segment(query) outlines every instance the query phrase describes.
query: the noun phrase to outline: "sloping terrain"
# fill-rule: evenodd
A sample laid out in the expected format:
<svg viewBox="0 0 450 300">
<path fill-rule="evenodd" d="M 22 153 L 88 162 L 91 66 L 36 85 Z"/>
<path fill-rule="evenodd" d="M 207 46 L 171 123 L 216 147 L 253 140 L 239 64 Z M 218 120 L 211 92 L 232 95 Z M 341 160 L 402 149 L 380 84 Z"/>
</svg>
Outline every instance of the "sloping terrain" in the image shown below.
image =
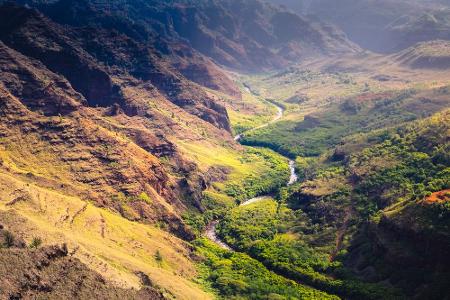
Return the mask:
<svg viewBox="0 0 450 300">
<path fill-rule="evenodd" d="M 401 64 L 409 66 L 413 68 L 422 69 L 435 69 L 446 70 L 450 69 L 450 41 L 436 40 L 437 41 L 426 42 L 420 43 L 412 47 L 406 49 L 394 55 L 392 58 Z"/>
<path fill-rule="evenodd" d="M 375 24 L 390 23 L 379 30 L 399 32 L 398 45 L 409 48 L 386 56 L 362 50 L 332 24 L 257 0 L 178 0 L 174 1 L 22 0 L 0 6 L 0 297 L 32 298 L 185 299 L 365 299 L 438 298 L 438 294 L 448 295 L 448 167 L 450 71 L 447 40 L 416 42 L 446 32 L 445 1 L 343 1 L 342 7 L 324 0 L 298 2 L 302 9 L 336 8 L 344 23 L 356 20 L 367 25 L 356 29 L 380 42 Z M 204 238 L 205 229 L 217 225 L 217 236 L 232 247 L 225 251 Z M 291 171 L 300 182 L 286 186 Z M 408 16 L 398 19 L 397 7 Z M 421 13 L 430 15 L 422 23 Z"/>
<path fill-rule="evenodd" d="M 445 66 L 447 47 L 447 42 L 437 41 L 423 44 L 392 56 L 384 56 L 367 53 L 358 55 L 342 56 L 338 59 L 317 59 L 273 73 L 256 76 L 247 76 L 244 80 L 255 93 L 278 102 L 286 108 L 286 116 L 282 121 L 262 129 L 253 131 L 245 136 L 242 141 L 244 144 L 256 146 L 267 146 L 291 157 L 320 155 L 324 150 L 339 143 L 343 137 L 356 132 L 368 132 L 372 130 L 387 127 L 431 115 L 449 106 L 448 87 L 450 80 L 450 74 Z"/>
<path fill-rule="evenodd" d="M 417 43 L 439 39 L 450 39 L 449 14 L 449 1 L 427 0 L 384 0 L 380 1 L 366 0 L 346 0 L 337 2 L 330 0 L 308 1 L 272 0 L 272 2 L 284 5 L 298 12 L 317 16 L 324 21 L 334 24 L 344 31 L 351 40 L 364 48 L 381 53 L 390 53 L 400 51 Z"/>
<path fill-rule="evenodd" d="M 419 42 L 423 42 L 435 40 L 450 40 L 450 8 L 448 2 L 446 7 L 422 11 L 410 16 L 404 16 L 391 23 L 387 28 L 388 37 L 391 44 L 391 51 L 398 51 L 409 47 Z"/>
<path fill-rule="evenodd" d="M 159 216 L 142 213 L 140 218 L 158 220 L 166 213 L 173 215 L 167 201 L 176 197 L 168 175 L 156 157 L 133 143 L 127 142 L 128 138 L 124 135 L 113 134 L 107 127 L 108 123 L 93 122 L 100 115 L 89 109 L 83 110 L 80 104 L 82 96 L 71 89 L 69 83 L 48 70 L 38 62 L 33 62 L 3 45 L 2 84 L 2 123 L 3 165 L 12 169 L 36 178 L 49 186 L 63 185 L 67 182 L 67 190 L 77 190 L 78 194 L 96 201 L 99 205 L 114 207 L 120 211 L 124 209 L 115 197 L 121 194 L 138 197 L 142 192 L 155 202 L 149 203 L 139 200 L 143 205 L 160 211 Z M 143 130 L 134 134 L 150 147 L 157 147 L 164 143 L 170 152 L 170 144 L 166 141 L 158 141 L 157 137 Z M 66 109 L 72 114 L 77 108 L 76 116 L 64 114 Z M 72 97 L 78 97 L 78 104 Z M 44 111 L 40 112 L 42 106 Z"/>
<path fill-rule="evenodd" d="M 265 161 L 265 157 L 276 154 L 245 150 L 233 142 L 228 115 L 221 95 L 232 101 L 241 101 L 240 92 L 229 78 L 209 59 L 181 43 L 169 44 L 171 53 L 163 53 L 144 39 L 104 26 L 67 26 L 58 24 L 33 9 L 8 4 L 0 7 L 2 23 L 0 31 L 0 128 L 1 223 L 17 236 L 22 236 L 29 244 L 34 237 L 40 237 L 45 245 L 66 243 L 69 250 L 85 265 L 116 285 L 129 289 L 142 288 L 141 273 L 165 293 L 181 299 L 207 299 L 212 297 L 194 280 L 198 277 L 191 246 L 181 239 L 191 240 L 195 237 L 193 228 L 181 217 L 188 212 L 203 212 L 208 204 L 203 195 L 204 189 L 214 196 L 226 190 L 239 189 L 259 183 L 253 179 L 260 173 L 271 174 L 272 164 Z M 266 177 L 258 189 L 274 189 L 271 180 Z M 235 202 L 230 196 L 226 196 L 226 205 Z M 57 266 L 49 276 L 57 276 Z M 40 291 L 52 297 L 51 291 Z M 226 182 L 211 186 L 216 181 Z"/>
<path fill-rule="evenodd" d="M 158 225 L 186 239 L 192 239 L 192 233 L 181 220 L 180 212 L 192 204 L 182 202 L 179 196 L 189 193 L 189 184 L 170 174 L 168 170 L 155 155 L 166 155 L 179 162 L 178 167 L 183 170 L 183 160 L 193 175 L 196 171 L 195 165 L 183 159 L 170 142 L 143 125 L 144 119 L 138 121 L 127 116 L 118 110 L 117 121 L 110 117 L 111 108 L 94 109 L 83 105 L 87 102 L 82 95 L 74 91 L 67 80 L 49 70 L 40 62 L 29 59 L 2 44 L 1 129 L 1 196 L 2 224 L 12 232 L 18 232 L 29 242 L 33 236 L 40 236 L 45 244 L 67 243 L 70 251 L 75 251 L 82 262 L 108 279 L 128 288 L 139 288 L 140 284 L 135 272 L 144 272 L 159 286 L 180 297 L 193 298 L 209 298 L 191 281 L 195 275 L 195 268 L 189 260 L 189 247 L 180 240 L 154 226 Z M 213 127 L 202 121 L 196 121 L 213 131 Z M 163 265 L 154 257 L 159 250 Z M 139 224 L 132 221 L 139 221 L 153 226 Z M 171 268 L 178 270 L 175 276 Z"/>
<path fill-rule="evenodd" d="M 361 229 L 355 239 L 351 242 L 346 262 L 362 276 L 372 281 L 388 280 L 395 285 L 403 288 L 406 294 L 417 299 L 428 299 L 439 298 L 449 293 L 447 282 L 449 271 L 448 203 L 443 195 L 441 201 L 428 201 L 438 193 L 444 194 L 449 185 L 449 159 L 448 155 L 449 143 L 449 114 L 448 110 L 424 120 L 396 129 L 374 145 L 368 139 L 362 148 L 355 150 L 355 141 L 350 141 L 342 146 L 343 153 L 347 152 L 344 161 L 349 166 L 357 187 L 355 191 L 362 196 L 356 198 L 357 211 L 362 211 L 366 201 L 381 211 L 372 217 L 367 227 Z"/>
<path fill-rule="evenodd" d="M 54 23 L 36 11 L 22 8 L 11 5 L 2 6 L 1 14 L 4 24 L 1 31 L 1 39 L 4 43 L 25 55 L 41 60 L 51 71 L 59 73 L 66 77 L 73 87 L 85 97 L 89 105 L 93 107 L 97 106 L 106 107 L 116 103 L 122 105 L 122 109 L 129 115 L 134 115 L 138 114 L 141 103 L 131 103 L 124 98 L 118 81 L 122 79 L 123 84 L 127 83 L 126 71 L 138 79 L 144 80 L 152 84 L 148 88 L 158 89 L 169 100 L 189 112 L 206 120 L 219 128 L 230 129 L 226 111 L 209 98 L 202 90 L 187 80 L 168 64 L 158 58 L 158 52 L 153 53 L 137 40 L 133 40 L 127 36 L 105 31 L 95 28 L 88 30 L 71 30 Z M 113 78 L 113 74 L 121 78 Z"/>
<path fill-rule="evenodd" d="M 69 252 L 87 266 L 118 287 L 139 289 L 143 286 L 142 275 L 155 286 L 169 294 L 181 299 L 208 299 L 212 297 L 207 294 L 196 284 L 192 282 L 196 275 L 196 268 L 192 261 L 194 257 L 189 245 L 165 231 L 160 228 L 126 220 L 118 214 L 106 209 L 97 207 L 83 199 L 37 185 L 31 178 L 21 180 L 15 175 L 2 170 L 0 192 L 2 200 L 0 204 L 0 216 L 3 227 L 17 237 L 21 237 L 30 245 L 35 237 L 41 238 L 43 245 L 51 245 L 65 243 Z"/>
<path fill-rule="evenodd" d="M 6 249 L 0 249 L 1 254 L 0 257 L 1 263 L 0 272 L 2 279 L 0 282 L 0 293 L 5 297 L 11 299 L 53 298 L 66 299 L 89 299 L 93 297 L 100 299 L 166 299 L 161 292 L 154 289 L 146 282 L 147 286 L 139 291 L 131 289 L 122 289 L 114 286 L 106 282 L 104 278 L 87 268 L 75 258 L 68 255 L 67 248 L 55 246 L 32 250 L 25 249 L 23 247 L 13 247 Z M 14 271 L 9 266 L 15 266 Z"/>
<path fill-rule="evenodd" d="M 88 24 L 95 24 L 114 28 L 120 32 L 146 40 L 163 52 L 178 52 L 171 50 L 171 42 L 185 42 L 201 53 L 212 58 L 219 64 L 247 71 L 279 67 L 319 53 L 327 55 L 359 50 L 359 48 L 347 40 L 339 30 L 329 25 L 294 14 L 288 11 L 276 8 L 258 0 L 242 1 L 176 1 L 172 2 L 154 1 L 122 1 L 107 5 L 101 1 L 82 1 L 64 0 L 51 5 L 38 4 L 28 1 L 23 2 L 35 5 L 56 21 L 73 25 Z M 113 15 L 105 17 L 105 11 Z M 112 17 L 113 22 L 108 21 Z"/>
<path fill-rule="evenodd" d="M 211 178 L 202 174 L 198 165 L 174 143 L 184 141 L 184 144 L 205 140 L 207 135 L 216 146 L 224 140 L 232 141 L 228 118 L 225 108 L 207 95 L 200 86 L 188 80 L 167 62 L 129 38 L 99 29 L 73 30 L 54 23 L 35 11 L 13 5 L 0 7 L 3 22 L 0 32 L 0 74 L 1 180 L 2 224 L 12 232 L 20 232 L 29 243 L 33 233 L 41 238 L 44 244 L 67 243 L 69 251 L 76 252 L 80 261 L 117 285 L 127 288 L 140 288 L 139 272 L 143 273 L 157 286 L 180 298 L 191 299 L 210 298 L 194 281 L 196 272 L 191 260 L 189 246 L 166 231 L 188 240 L 193 239 L 193 233 L 181 218 L 181 213 L 190 208 L 201 210 L 201 193 Z M 108 65 L 96 57 L 98 50 L 112 60 Z M 140 62 L 130 62 L 125 54 L 140 57 Z M 229 151 L 238 156 L 241 151 L 231 145 Z M 57 276 L 58 268 L 64 267 L 64 262 L 47 276 Z M 133 67 L 145 67 L 139 76 Z M 143 298 L 136 293 L 130 298 Z M 86 228 L 93 230 L 90 238 Z M 99 40 L 90 39 L 94 34 Z"/>
</svg>

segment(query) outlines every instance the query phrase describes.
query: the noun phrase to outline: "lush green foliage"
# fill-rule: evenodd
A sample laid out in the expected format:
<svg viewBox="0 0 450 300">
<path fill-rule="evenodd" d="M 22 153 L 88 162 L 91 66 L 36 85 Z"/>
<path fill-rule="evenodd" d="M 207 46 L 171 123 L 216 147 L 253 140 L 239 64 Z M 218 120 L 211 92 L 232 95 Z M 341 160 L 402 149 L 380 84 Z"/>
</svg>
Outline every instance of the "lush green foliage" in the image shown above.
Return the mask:
<svg viewBox="0 0 450 300">
<path fill-rule="evenodd" d="M 39 248 L 42 244 L 42 239 L 39 237 L 34 237 L 31 242 L 29 246 L 29 248 L 34 249 L 35 249 Z"/>
<path fill-rule="evenodd" d="M 199 235 L 211 220 L 218 219 L 224 216 L 231 208 L 244 201 L 260 195 L 275 193 L 282 187 L 286 185 L 290 175 L 287 159 L 280 155 L 268 149 L 256 148 L 252 148 L 248 147 L 239 161 L 244 165 L 248 165 L 256 161 L 264 161 L 265 165 L 261 172 L 257 170 L 244 177 L 234 178 L 229 178 L 223 183 L 214 183 L 213 187 L 203 192 L 202 204 L 206 210 L 201 214 L 194 212 L 188 212 L 183 215 L 185 222 Z"/>
<path fill-rule="evenodd" d="M 361 138 L 350 137 L 323 159 L 314 161 L 300 160 L 306 168 L 311 168 L 304 177 L 308 180 L 300 186 L 292 189 L 288 201 L 293 208 L 302 210 L 321 227 L 334 226 L 340 222 L 338 216 L 350 211 L 352 216 L 351 223 L 361 230 L 367 222 L 383 235 L 386 246 L 395 249 L 408 249 L 408 258 L 412 259 L 431 250 L 422 249 L 420 244 L 410 244 L 411 233 L 416 238 L 436 244 L 441 250 L 444 245 L 438 246 L 437 241 L 449 240 L 448 201 L 425 204 L 424 199 L 434 192 L 450 188 L 449 155 L 449 113 L 445 112 L 421 121 L 414 122 L 394 129 L 374 132 Z M 251 254 L 272 263 L 269 267 L 282 271 L 290 277 L 305 281 L 314 286 L 330 292 L 337 291 L 354 295 L 363 289 L 369 293 L 366 297 L 379 297 L 387 292 L 371 285 L 358 283 L 346 275 L 341 282 L 327 278 L 317 279 L 296 266 L 295 262 L 284 263 L 266 257 L 277 250 L 270 248 L 266 251 Z M 430 280 L 421 278 L 413 266 L 405 268 L 406 272 L 396 269 L 391 262 L 376 259 L 380 252 L 372 252 L 371 239 L 366 236 L 364 240 L 352 241 L 353 246 L 359 248 L 360 254 L 368 260 L 367 264 L 374 264 L 385 279 L 395 275 L 404 280 L 400 285 L 407 294 L 415 289 L 408 288 Z M 330 268 L 340 274 L 349 274 L 345 269 L 340 266 Z M 352 254 L 344 250 L 336 261 L 342 261 Z M 341 186 L 335 182 L 348 182 Z M 433 263 L 432 255 L 428 260 Z M 443 282 L 440 278 L 434 282 Z M 263 258 L 260 253 L 266 253 Z M 391 232 L 394 227 L 396 233 Z M 444 285 L 440 285 L 441 292 Z"/>
<path fill-rule="evenodd" d="M 289 177 L 289 170 L 286 159 L 281 156 L 276 154 L 271 151 L 265 149 L 249 148 L 246 152 L 242 159 L 243 162 L 251 162 L 254 158 L 256 156 L 262 157 L 270 167 L 269 167 L 265 173 L 254 175 L 252 174 L 244 178 L 241 178 L 240 181 L 228 182 L 226 183 L 224 191 L 227 195 L 239 202 L 252 198 L 259 195 L 268 194 L 275 192 L 280 188 L 285 185 Z"/>
<path fill-rule="evenodd" d="M 402 127 L 394 131 L 380 134 L 372 139 L 380 140 L 377 144 L 366 148 L 359 153 L 352 155 L 346 167 L 350 173 L 361 173 L 360 170 L 365 169 L 365 174 L 359 180 L 355 189 L 360 211 L 368 211 L 366 207 L 375 205 L 374 210 L 376 211 L 403 200 L 420 200 L 434 192 L 450 188 L 449 152 L 450 146 L 448 142 L 448 119 L 445 114 L 418 123 Z M 382 159 L 391 162 L 384 166 L 376 166 L 370 163 Z"/>
<path fill-rule="evenodd" d="M 266 269 L 261 263 L 245 254 L 241 253 L 227 251 L 219 248 L 207 240 L 200 239 L 194 242 L 199 254 L 205 258 L 204 263 L 207 267 L 200 269 L 204 280 L 209 283 L 225 299 L 313 299 L 338 299 L 338 297 L 327 294 L 306 286 L 298 284 L 274 273 Z"/>
<path fill-rule="evenodd" d="M 375 98 L 370 101 L 361 102 L 362 100 L 350 98 L 341 103 L 332 105 L 319 113 L 306 116 L 303 121 L 283 121 L 272 124 L 267 127 L 250 132 L 244 136 L 242 143 L 247 145 L 268 147 L 278 152 L 291 157 L 302 156 L 316 156 L 322 154 L 325 150 L 338 144 L 343 137 L 359 132 L 369 132 L 376 129 L 383 128 L 429 115 L 442 108 L 437 105 L 424 106 L 420 103 L 421 99 L 417 99 L 416 91 L 408 90 L 400 93 L 393 93 L 388 96 L 369 96 Z"/>
<path fill-rule="evenodd" d="M 327 274 L 341 265 L 338 263 L 330 263 L 327 254 L 305 243 L 295 234 L 289 231 L 294 227 L 306 222 L 305 217 L 300 210 L 296 212 L 279 205 L 274 201 L 269 199 L 245 206 L 233 209 L 224 219 L 219 226 L 219 233 L 227 243 L 238 249 L 247 253 L 252 257 L 263 263 L 268 268 L 284 276 L 334 294 L 365 299 L 378 299 L 382 297 L 394 297 L 394 292 L 379 285 L 366 284 L 349 277 L 337 279 Z"/>
</svg>

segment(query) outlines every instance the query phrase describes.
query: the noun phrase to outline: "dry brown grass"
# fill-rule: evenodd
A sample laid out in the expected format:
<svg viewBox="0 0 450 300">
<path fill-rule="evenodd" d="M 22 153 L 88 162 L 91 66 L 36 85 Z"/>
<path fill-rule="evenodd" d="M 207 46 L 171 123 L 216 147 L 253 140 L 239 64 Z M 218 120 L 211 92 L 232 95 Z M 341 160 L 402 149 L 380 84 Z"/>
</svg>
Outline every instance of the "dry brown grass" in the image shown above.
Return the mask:
<svg viewBox="0 0 450 300">
<path fill-rule="evenodd" d="M 3 224 L 12 231 L 24 237 L 28 241 L 37 236 L 41 236 L 45 244 L 56 244 L 67 243 L 70 251 L 85 264 L 119 286 L 139 288 L 140 282 L 135 273 L 141 271 L 148 275 L 155 284 L 165 289 L 175 296 L 180 299 L 205 299 L 212 298 L 193 282 L 196 272 L 188 246 L 183 241 L 156 227 L 129 221 L 105 209 L 98 208 L 91 204 L 76 197 L 67 196 L 59 192 L 39 187 L 32 183 L 19 180 L 2 171 L 0 175 L 0 210 L 11 217 L 3 220 Z M 162 264 L 155 259 L 156 250 L 160 252 L 163 258 Z M 28 195 L 19 201 L 14 201 L 18 195 Z"/>
</svg>

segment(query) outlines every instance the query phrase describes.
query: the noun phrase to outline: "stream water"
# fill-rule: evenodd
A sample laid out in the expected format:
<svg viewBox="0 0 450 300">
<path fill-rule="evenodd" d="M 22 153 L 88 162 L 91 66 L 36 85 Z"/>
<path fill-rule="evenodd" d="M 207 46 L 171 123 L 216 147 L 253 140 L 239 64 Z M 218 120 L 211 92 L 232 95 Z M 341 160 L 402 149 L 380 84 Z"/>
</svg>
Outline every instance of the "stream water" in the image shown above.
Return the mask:
<svg viewBox="0 0 450 300">
<path fill-rule="evenodd" d="M 228 250 L 234 250 L 218 237 L 216 229 L 220 221 L 216 220 L 211 222 L 207 226 L 205 233 L 206 237 L 221 247 Z M 271 121 L 257 127 L 251 129 L 246 132 L 250 131 L 265 127 L 274 122 L 282 118 L 283 116 L 284 109 L 274 103 L 272 103 L 277 109 L 277 114 Z M 291 185 L 297 181 L 298 177 L 296 173 L 295 166 L 295 161 L 289 160 L 290 177 L 288 183 L 287 181 L 287 186 Z M 240 206 L 248 205 L 266 199 L 270 197 L 269 195 L 264 195 L 249 199 L 241 203 Z M 244 136 L 244 133 L 235 136 L 233 140 L 238 141 Z M 251 92 L 247 87 L 246 89 Z"/>
</svg>

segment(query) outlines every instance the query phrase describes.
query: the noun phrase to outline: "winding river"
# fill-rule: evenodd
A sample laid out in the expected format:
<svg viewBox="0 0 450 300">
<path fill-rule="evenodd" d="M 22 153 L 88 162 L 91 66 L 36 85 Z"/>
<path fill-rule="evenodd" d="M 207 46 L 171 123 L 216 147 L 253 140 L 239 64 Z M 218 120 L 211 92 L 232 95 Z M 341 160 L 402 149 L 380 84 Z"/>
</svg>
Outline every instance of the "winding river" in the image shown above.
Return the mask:
<svg viewBox="0 0 450 300">
<path fill-rule="evenodd" d="M 214 220 L 208 224 L 205 233 L 206 237 L 221 247 L 228 250 L 233 251 L 233 249 L 218 237 L 216 229 L 220 221 L 218 220 Z M 262 128 L 267 126 L 270 124 L 279 120 L 283 117 L 284 109 L 280 106 L 275 103 L 271 102 L 277 109 L 277 113 L 275 117 L 270 121 L 257 127 L 248 130 L 247 132 Z M 288 183 L 287 181 L 287 186 L 294 184 L 298 178 L 295 168 L 295 161 L 289 160 L 290 177 Z M 244 206 L 269 198 L 269 195 L 264 195 L 253 198 L 247 200 L 241 203 L 240 206 Z M 244 136 L 245 132 L 235 136 L 233 140 L 238 141 Z M 250 89 L 247 87 L 244 88 L 251 93 Z"/>
</svg>

